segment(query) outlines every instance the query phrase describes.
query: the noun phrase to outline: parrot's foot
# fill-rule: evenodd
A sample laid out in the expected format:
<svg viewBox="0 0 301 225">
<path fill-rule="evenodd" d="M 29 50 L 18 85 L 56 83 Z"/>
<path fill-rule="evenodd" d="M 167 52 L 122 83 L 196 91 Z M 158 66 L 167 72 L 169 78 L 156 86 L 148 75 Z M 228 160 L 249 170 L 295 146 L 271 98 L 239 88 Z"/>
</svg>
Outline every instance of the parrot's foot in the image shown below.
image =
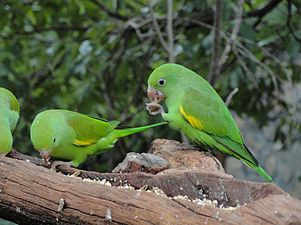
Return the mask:
<svg viewBox="0 0 301 225">
<path fill-rule="evenodd" d="M 69 166 L 74 166 L 72 161 L 67 162 L 61 161 L 54 161 L 51 166 L 51 170 L 52 170 L 56 171 L 56 167 L 61 165 L 65 165 L 71 167 Z"/>
<path fill-rule="evenodd" d="M 161 114 L 161 115 L 165 113 L 163 108 L 160 104 L 156 103 L 152 102 L 154 103 L 146 103 L 146 108 L 151 115 L 156 115 Z"/>
<path fill-rule="evenodd" d="M 80 170 L 75 171 L 73 174 L 70 174 L 76 177 L 81 176 L 79 175 L 83 172 Z"/>
</svg>

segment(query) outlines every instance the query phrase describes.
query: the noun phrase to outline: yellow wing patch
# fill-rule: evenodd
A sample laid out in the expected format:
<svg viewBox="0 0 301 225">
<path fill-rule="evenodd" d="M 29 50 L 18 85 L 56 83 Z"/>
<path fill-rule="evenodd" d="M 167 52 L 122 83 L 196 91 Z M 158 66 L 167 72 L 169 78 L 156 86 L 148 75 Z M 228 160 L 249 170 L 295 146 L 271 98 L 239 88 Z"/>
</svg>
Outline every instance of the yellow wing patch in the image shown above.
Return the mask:
<svg viewBox="0 0 301 225">
<path fill-rule="evenodd" d="M 83 146 L 81 147 L 85 146 L 88 146 L 92 144 L 95 144 L 96 143 L 95 140 L 89 139 L 91 140 L 75 140 L 73 144 L 77 146 Z"/>
<path fill-rule="evenodd" d="M 180 112 L 184 117 L 194 128 L 203 129 L 203 124 L 200 122 L 202 121 L 200 121 L 194 117 L 189 115 L 184 111 L 183 106 L 180 106 Z"/>
</svg>

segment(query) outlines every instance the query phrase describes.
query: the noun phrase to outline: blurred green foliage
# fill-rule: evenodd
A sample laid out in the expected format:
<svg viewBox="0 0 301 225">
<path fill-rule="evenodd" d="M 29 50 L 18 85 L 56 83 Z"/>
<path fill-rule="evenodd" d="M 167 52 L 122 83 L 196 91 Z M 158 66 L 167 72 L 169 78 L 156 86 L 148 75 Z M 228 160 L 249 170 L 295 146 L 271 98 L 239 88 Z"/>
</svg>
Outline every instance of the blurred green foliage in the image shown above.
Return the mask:
<svg viewBox="0 0 301 225">
<path fill-rule="evenodd" d="M 2 1 L 0 28 L 0 85 L 13 91 L 20 101 L 22 110 L 20 120 L 15 133 L 15 148 L 27 154 L 36 154 L 29 140 L 29 129 L 32 121 L 38 112 L 51 108 L 62 108 L 112 120 L 119 120 L 126 124 L 137 126 L 161 121 L 160 117 L 149 116 L 145 108 L 147 83 L 147 79 L 153 68 L 168 61 L 168 56 L 159 39 L 152 18 L 156 20 L 160 26 L 163 38 L 167 39 L 166 26 L 166 1 L 124 0 L 101 1 L 97 0 L 56 0 L 50 1 L 40 0 Z M 224 99 L 236 86 L 240 90 L 231 101 L 230 108 L 239 114 L 255 118 L 260 126 L 273 121 L 276 125 L 275 141 L 281 141 L 284 147 L 292 141 L 300 141 L 301 105 L 300 92 L 293 92 L 300 85 L 301 63 L 300 47 L 301 29 L 301 1 L 282 1 L 264 14 L 253 15 L 256 10 L 264 7 L 270 2 L 261 0 L 248 0 L 243 4 L 244 14 L 239 33 L 232 45 L 232 49 L 215 84 L 216 89 Z M 174 49 L 175 61 L 197 72 L 206 78 L 209 72 L 213 47 L 213 34 L 212 29 L 214 9 L 214 1 L 186 1 L 175 0 L 173 6 Z M 150 141 L 159 137 L 180 139 L 180 134 L 167 127 L 162 127 L 120 140 L 113 150 L 88 160 L 83 168 L 101 170 L 109 170 L 122 160 L 128 151 L 147 151 Z M 222 46 L 225 46 L 235 23 L 237 6 L 237 1 L 223 1 L 222 20 Z M 282 94 L 285 89 L 292 89 L 292 97 Z"/>
</svg>

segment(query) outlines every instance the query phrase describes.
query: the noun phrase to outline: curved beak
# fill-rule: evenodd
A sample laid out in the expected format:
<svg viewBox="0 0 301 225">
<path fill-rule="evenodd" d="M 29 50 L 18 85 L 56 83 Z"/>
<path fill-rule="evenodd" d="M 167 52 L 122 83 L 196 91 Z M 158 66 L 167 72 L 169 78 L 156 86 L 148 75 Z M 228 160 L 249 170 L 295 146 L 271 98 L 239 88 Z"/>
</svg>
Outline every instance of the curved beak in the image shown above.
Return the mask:
<svg viewBox="0 0 301 225">
<path fill-rule="evenodd" d="M 43 151 L 40 151 L 40 154 L 43 159 L 45 163 L 49 163 L 48 162 L 50 158 L 50 154 L 49 151 L 45 150 L 41 150 Z"/>
<path fill-rule="evenodd" d="M 157 90 L 150 86 L 149 86 L 147 90 L 147 94 L 148 98 L 151 102 L 159 103 L 165 99 L 165 98 L 164 94 L 160 91 Z"/>
</svg>

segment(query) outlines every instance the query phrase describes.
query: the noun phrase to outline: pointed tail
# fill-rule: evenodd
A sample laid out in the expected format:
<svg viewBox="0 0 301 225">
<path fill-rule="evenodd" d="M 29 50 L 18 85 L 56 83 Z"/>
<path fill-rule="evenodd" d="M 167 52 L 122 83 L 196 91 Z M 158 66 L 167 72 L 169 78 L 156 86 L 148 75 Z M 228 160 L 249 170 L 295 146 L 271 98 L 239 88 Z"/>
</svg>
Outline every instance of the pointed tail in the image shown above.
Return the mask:
<svg viewBox="0 0 301 225">
<path fill-rule="evenodd" d="M 266 179 L 266 181 L 271 182 L 272 182 L 272 177 L 269 175 L 267 173 L 262 167 L 258 165 L 256 168 L 253 169 L 257 171 L 256 172 Z"/>
<path fill-rule="evenodd" d="M 243 162 L 258 173 L 260 175 L 264 178 L 267 180 L 265 181 L 272 182 L 272 178 L 259 164 L 257 160 L 256 159 L 255 163 L 248 160 L 242 157 L 236 157 Z"/>
<path fill-rule="evenodd" d="M 122 129 L 116 129 L 112 132 L 114 136 L 114 138 L 118 139 L 118 138 L 130 135 L 136 133 L 141 132 L 148 129 L 159 126 L 168 124 L 168 122 L 160 122 L 162 123 L 158 123 L 144 126 L 132 128 Z"/>
<path fill-rule="evenodd" d="M 272 177 L 260 166 L 258 162 L 252 154 L 249 149 L 246 145 L 244 145 L 245 149 L 250 153 L 254 160 L 253 161 L 253 162 L 243 157 L 242 156 L 242 161 L 257 172 L 260 175 L 264 178 L 267 180 L 265 181 L 272 182 Z"/>
<path fill-rule="evenodd" d="M 253 155 L 248 147 L 244 144 L 240 144 L 231 140 L 231 139 L 222 138 L 217 136 L 210 136 L 212 137 L 220 144 L 226 149 L 222 150 L 224 149 L 218 149 L 220 150 L 235 157 L 243 162 L 255 171 L 269 182 L 272 182 L 272 178 L 267 173 L 259 164 L 255 157 Z"/>
</svg>

